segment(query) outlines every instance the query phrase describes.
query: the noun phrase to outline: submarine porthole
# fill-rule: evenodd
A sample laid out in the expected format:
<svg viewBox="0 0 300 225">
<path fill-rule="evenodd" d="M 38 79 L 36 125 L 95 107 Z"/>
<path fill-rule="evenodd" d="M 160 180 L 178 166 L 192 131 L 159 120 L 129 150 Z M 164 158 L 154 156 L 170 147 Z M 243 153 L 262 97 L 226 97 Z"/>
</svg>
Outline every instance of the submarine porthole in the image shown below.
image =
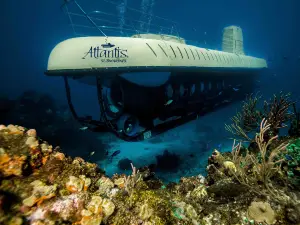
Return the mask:
<svg viewBox="0 0 300 225">
<path fill-rule="evenodd" d="M 192 84 L 191 88 L 190 89 L 190 96 L 192 96 L 195 92 L 195 88 L 196 90 L 195 84 Z"/>
<path fill-rule="evenodd" d="M 186 97 L 188 94 L 188 88 L 186 88 L 182 83 L 180 86 L 180 91 L 179 89 L 180 95 L 180 97 Z"/>
<path fill-rule="evenodd" d="M 180 97 L 183 97 L 184 95 L 184 87 L 181 83 L 180 88 Z"/>
<path fill-rule="evenodd" d="M 166 86 L 166 96 L 169 98 L 167 99 L 171 99 L 173 96 L 173 94 L 174 92 L 171 84 L 168 84 L 167 88 Z"/>
<path fill-rule="evenodd" d="M 118 120 L 117 126 L 119 131 L 127 135 L 128 136 L 134 136 L 138 134 L 139 127 L 139 123 L 138 119 L 134 116 L 126 114 L 123 114 Z"/>
<path fill-rule="evenodd" d="M 205 83 L 201 82 L 201 92 L 204 92 L 204 84 Z"/>
</svg>

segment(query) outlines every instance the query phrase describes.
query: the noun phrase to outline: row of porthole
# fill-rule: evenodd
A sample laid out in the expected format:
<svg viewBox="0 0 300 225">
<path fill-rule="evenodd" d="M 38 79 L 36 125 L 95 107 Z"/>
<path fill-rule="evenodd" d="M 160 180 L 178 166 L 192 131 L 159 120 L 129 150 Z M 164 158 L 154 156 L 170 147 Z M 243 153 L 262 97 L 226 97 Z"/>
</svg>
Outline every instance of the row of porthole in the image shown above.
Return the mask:
<svg viewBox="0 0 300 225">
<path fill-rule="evenodd" d="M 234 64 L 238 59 L 240 63 L 245 63 L 244 59 L 238 55 L 237 59 L 233 59 L 235 58 L 231 55 L 223 54 L 216 52 L 209 53 L 209 49 L 204 55 L 204 52 L 200 51 L 199 52 L 195 49 L 194 48 L 194 53 L 191 48 L 188 48 L 190 51 L 195 61 L 198 56 L 199 61 L 200 59 L 201 61 L 201 55 L 203 56 L 204 60 L 210 60 L 211 58 L 214 60 L 221 61 L 225 61 L 227 63 L 233 62 Z M 182 59 L 184 58 L 184 55 L 186 55 L 189 60 L 190 58 L 190 56 L 186 48 L 185 47 L 183 52 L 177 45 L 177 50 L 178 50 Z M 166 57 L 169 57 L 167 53 L 164 49 L 159 43 L 158 45 L 159 47 L 162 51 Z M 176 53 L 173 47 L 170 44 L 170 47 L 173 53 L 175 58 L 177 57 Z M 146 43 L 156 57 L 158 56 L 148 43 Z M 198 53 L 200 52 L 201 54 Z M 205 55 L 206 53 L 206 57 Z"/>
<path fill-rule="evenodd" d="M 192 97 L 196 90 L 196 85 L 194 84 L 192 84 L 189 88 L 184 86 L 182 83 L 179 87 L 179 93 L 180 97 L 186 97 L 189 91 L 189 96 L 191 96 Z M 208 82 L 205 84 L 204 82 L 200 82 L 200 92 L 202 93 L 205 91 L 211 91 L 212 89 L 212 82 Z M 166 94 L 169 99 L 173 98 L 174 90 L 171 84 L 169 84 L 166 88 Z M 225 88 L 225 82 L 224 80 L 221 82 L 219 82 L 216 84 L 217 90 L 221 90 Z M 207 85 L 207 89 L 205 88 Z"/>
</svg>

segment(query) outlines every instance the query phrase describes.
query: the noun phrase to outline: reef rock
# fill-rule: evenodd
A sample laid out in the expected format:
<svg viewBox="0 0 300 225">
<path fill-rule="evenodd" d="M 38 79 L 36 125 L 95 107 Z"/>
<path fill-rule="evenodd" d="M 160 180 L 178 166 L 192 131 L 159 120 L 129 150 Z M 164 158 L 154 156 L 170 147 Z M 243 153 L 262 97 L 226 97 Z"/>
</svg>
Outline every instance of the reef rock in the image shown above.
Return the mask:
<svg viewBox="0 0 300 225">
<path fill-rule="evenodd" d="M 36 130 L 13 125 L 5 126 L 0 124 L 0 224 L 25 224 L 40 225 L 44 224 L 55 225 L 69 224 L 80 225 L 98 225 L 103 224 L 112 225 L 168 225 L 209 225 L 213 224 L 236 225 L 244 225 L 264 223 L 278 225 L 299 224 L 299 206 L 296 198 L 295 203 L 287 205 L 269 198 L 260 200 L 243 185 L 239 184 L 232 175 L 236 170 L 236 166 L 229 157 L 219 152 L 215 151 L 209 160 L 208 176 L 182 177 L 179 183 L 164 185 L 149 168 L 134 170 L 131 175 L 117 174 L 110 178 L 94 163 L 87 162 L 78 157 L 73 159 L 62 152 L 59 147 L 53 147 L 46 142 L 39 139 Z"/>
</svg>

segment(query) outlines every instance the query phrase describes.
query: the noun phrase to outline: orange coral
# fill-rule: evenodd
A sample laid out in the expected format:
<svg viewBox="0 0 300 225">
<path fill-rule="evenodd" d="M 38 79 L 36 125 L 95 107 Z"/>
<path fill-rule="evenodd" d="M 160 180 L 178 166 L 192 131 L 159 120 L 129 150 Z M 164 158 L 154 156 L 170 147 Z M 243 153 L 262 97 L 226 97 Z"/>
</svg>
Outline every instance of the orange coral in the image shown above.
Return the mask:
<svg viewBox="0 0 300 225">
<path fill-rule="evenodd" d="M 45 165 L 49 158 L 49 156 L 44 156 L 42 159 L 42 164 Z"/>
<path fill-rule="evenodd" d="M 4 154 L 0 155 L 0 169 L 1 173 L 5 176 L 12 176 L 10 175 L 20 176 L 22 175 L 22 171 L 24 163 L 27 158 L 26 156 L 15 156 L 11 157 L 7 154 Z"/>
<path fill-rule="evenodd" d="M 69 192 L 73 193 L 78 192 L 78 189 L 73 185 L 66 185 L 66 188 Z"/>
<path fill-rule="evenodd" d="M 14 130 L 16 131 L 11 131 L 7 133 L 10 135 L 23 135 L 24 132 L 19 130 Z"/>
<path fill-rule="evenodd" d="M 44 201 L 51 198 L 57 196 L 53 193 L 50 194 L 46 196 L 43 196 L 39 198 L 36 200 L 37 206 L 40 206 L 43 202 Z"/>
</svg>

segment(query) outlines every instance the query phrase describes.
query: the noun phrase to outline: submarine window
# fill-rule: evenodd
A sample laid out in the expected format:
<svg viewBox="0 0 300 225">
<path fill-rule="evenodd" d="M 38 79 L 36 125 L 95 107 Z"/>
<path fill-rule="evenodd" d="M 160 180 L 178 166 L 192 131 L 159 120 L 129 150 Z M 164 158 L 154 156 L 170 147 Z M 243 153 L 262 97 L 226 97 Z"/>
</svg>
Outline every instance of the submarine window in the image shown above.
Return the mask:
<svg viewBox="0 0 300 225">
<path fill-rule="evenodd" d="M 190 96 L 192 96 L 195 92 L 195 88 L 196 90 L 195 84 L 192 84 L 191 88 L 190 89 Z"/>
<path fill-rule="evenodd" d="M 170 44 L 170 47 L 172 50 L 174 54 L 174 55 L 176 59 L 176 54 L 174 50 Z"/>
<path fill-rule="evenodd" d="M 201 85 L 201 92 L 203 92 L 205 88 L 204 83 L 202 81 L 200 87 Z"/>
<path fill-rule="evenodd" d="M 159 43 L 158 45 L 161 49 L 165 55 L 167 57 L 168 57 L 167 53 L 165 51 L 161 46 Z"/>
<path fill-rule="evenodd" d="M 174 92 L 171 84 L 169 84 L 166 89 L 166 94 L 169 99 L 170 99 L 174 96 L 173 95 Z"/>
<path fill-rule="evenodd" d="M 220 81 L 218 84 L 218 90 L 222 90 L 223 88 L 223 82 L 225 81 Z"/>
<path fill-rule="evenodd" d="M 180 97 L 183 97 L 184 93 L 184 88 L 182 84 L 180 86 Z"/>
<path fill-rule="evenodd" d="M 177 48 L 179 51 L 181 55 L 181 56 L 183 60 L 183 55 L 179 47 L 177 45 Z"/>
<path fill-rule="evenodd" d="M 184 49 L 187 55 L 187 56 L 189 60 L 189 56 L 187 51 L 184 47 Z"/>
<path fill-rule="evenodd" d="M 181 84 L 180 87 L 180 97 L 186 97 L 188 93 L 187 89 L 185 88 L 183 84 Z"/>
<path fill-rule="evenodd" d="M 195 51 L 200 61 L 200 56 L 196 49 L 195 50 Z"/>
<path fill-rule="evenodd" d="M 195 61 L 195 57 L 191 49 L 190 50 Z"/>
</svg>

